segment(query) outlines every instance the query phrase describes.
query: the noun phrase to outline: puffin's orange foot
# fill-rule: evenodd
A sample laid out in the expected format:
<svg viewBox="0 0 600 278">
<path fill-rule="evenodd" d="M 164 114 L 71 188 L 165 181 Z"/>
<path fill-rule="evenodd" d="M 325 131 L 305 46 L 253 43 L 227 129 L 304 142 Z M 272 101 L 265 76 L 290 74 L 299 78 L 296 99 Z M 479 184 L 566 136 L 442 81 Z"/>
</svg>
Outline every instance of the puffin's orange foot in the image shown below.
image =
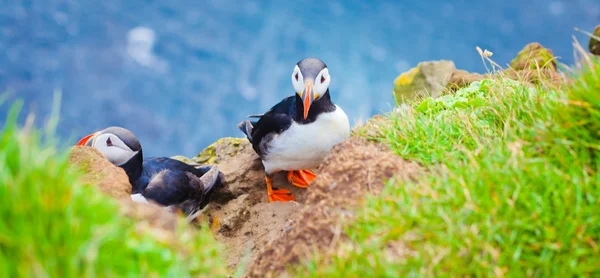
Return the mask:
<svg viewBox="0 0 600 278">
<path fill-rule="evenodd" d="M 291 201 L 295 201 L 295 198 L 291 192 L 291 191 L 284 189 L 273 189 L 272 186 L 272 178 L 271 178 L 267 176 L 265 180 L 266 180 L 268 194 L 269 202 L 273 202 L 277 201 L 284 202 Z"/>
<path fill-rule="evenodd" d="M 291 191 L 284 189 L 274 189 L 268 196 L 270 202 L 280 201 L 281 202 L 295 201 L 295 198 Z"/>
<path fill-rule="evenodd" d="M 301 188 L 306 188 L 313 182 L 316 177 L 316 174 L 308 170 L 298 170 L 294 171 L 288 171 L 288 181 L 294 185 Z"/>
</svg>

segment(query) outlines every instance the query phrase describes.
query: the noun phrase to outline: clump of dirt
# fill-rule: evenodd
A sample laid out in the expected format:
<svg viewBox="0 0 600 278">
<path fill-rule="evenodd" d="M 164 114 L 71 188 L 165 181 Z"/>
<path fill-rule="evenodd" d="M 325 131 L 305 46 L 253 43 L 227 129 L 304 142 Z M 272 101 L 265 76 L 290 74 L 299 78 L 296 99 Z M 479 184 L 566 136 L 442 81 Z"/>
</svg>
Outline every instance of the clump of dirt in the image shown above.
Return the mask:
<svg viewBox="0 0 600 278">
<path fill-rule="evenodd" d="M 103 192 L 115 198 L 129 198 L 131 191 L 131 186 L 127 175 L 124 170 L 112 164 L 104 155 L 94 148 L 86 146 L 76 146 L 72 148 L 69 159 L 69 163 L 79 169 L 83 172 L 82 181 L 87 184 L 91 184 L 96 186 Z"/>
<path fill-rule="evenodd" d="M 338 244 L 346 238 L 342 229 L 343 224 L 354 217 L 354 213 L 366 194 L 379 194 L 389 178 L 404 179 L 415 179 L 420 169 L 417 164 L 405 161 L 393 153 L 384 145 L 375 143 L 359 137 L 352 138 L 334 147 L 328 156 L 319 168 L 319 174 L 313 184 L 307 190 L 308 194 L 303 208 L 284 229 L 277 239 L 271 241 L 256 257 L 247 273 L 251 277 L 261 277 L 279 275 L 288 267 L 305 259 L 310 259 L 317 252 L 323 253 L 331 251 Z"/>
<path fill-rule="evenodd" d="M 467 71 L 463 70 L 457 70 L 451 75 L 446 88 L 456 89 L 466 87 L 472 83 L 477 81 L 481 81 L 486 78 L 490 76 L 477 73 L 471 73 Z"/>
<path fill-rule="evenodd" d="M 216 239 L 225 244 L 227 253 L 227 263 L 230 269 L 235 270 L 240 264 L 243 267 L 255 261 L 258 254 L 263 251 L 265 247 L 273 241 L 281 237 L 283 233 L 291 228 L 292 221 L 296 218 L 297 214 L 303 205 L 297 202 L 273 203 L 264 202 L 251 205 L 247 203 L 249 199 L 247 196 L 242 196 L 242 202 L 232 202 L 228 207 L 221 210 L 216 210 L 211 212 L 212 216 L 217 219 L 224 216 L 223 220 L 217 220 L 219 224 L 213 225 Z"/>
<path fill-rule="evenodd" d="M 208 147 L 195 157 L 190 159 L 193 163 L 217 165 L 223 174 L 223 185 L 213 193 L 209 204 L 195 220 L 201 225 L 209 225 L 217 240 L 225 245 L 227 260 L 229 268 L 234 271 L 245 258 L 247 262 L 252 262 L 268 243 L 280 237 L 282 233 L 290 228 L 290 224 L 302 207 L 305 199 L 306 189 L 300 189 L 288 183 L 285 172 L 277 173 L 273 179 L 273 186 L 291 190 L 297 201 L 284 203 L 278 202 L 268 203 L 264 169 L 258 156 L 254 151 L 250 143 L 244 138 L 223 138 Z M 186 160 L 186 158 L 178 157 L 178 159 Z"/>
</svg>

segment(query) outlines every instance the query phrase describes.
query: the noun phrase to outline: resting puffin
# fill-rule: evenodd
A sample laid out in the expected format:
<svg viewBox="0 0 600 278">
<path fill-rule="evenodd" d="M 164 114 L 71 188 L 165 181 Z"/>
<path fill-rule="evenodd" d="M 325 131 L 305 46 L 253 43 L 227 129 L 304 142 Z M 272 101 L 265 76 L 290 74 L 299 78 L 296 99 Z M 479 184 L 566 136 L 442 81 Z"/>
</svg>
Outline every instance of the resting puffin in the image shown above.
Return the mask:
<svg viewBox="0 0 600 278">
<path fill-rule="evenodd" d="M 296 64 L 291 76 L 295 94 L 282 100 L 265 113 L 260 115 L 250 115 L 249 118 L 259 118 L 258 121 L 245 120 L 238 124 L 239 129 L 244 133 L 261 159 L 266 173 L 266 182 L 269 201 L 291 201 L 296 199 L 289 190 L 272 188 L 272 174 L 281 171 L 288 171 L 288 180 L 294 185 L 301 188 L 307 188 L 317 176 L 309 170 L 318 167 L 333 146 L 350 137 L 350 126 L 348 118 L 342 109 L 331 101 L 329 86 L 331 79 L 328 68 L 321 60 L 314 58 L 305 58 Z"/>
<path fill-rule="evenodd" d="M 132 200 L 145 202 L 146 198 L 154 201 L 161 205 L 179 207 L 185 214 L 189 215 L 206 206 L 211 194 L 221 183 L 220 172 L 216 166 L 201 166 L 197 168 L 193 166 L 180 161 L 164 157 L 157 157 L 143 158 L 142 149 L 140 143 L 134 134 L 128 130 L 120 127 L 111 127 L 89 135 L 80 140 L 77 145 L 94 147 L 107 157 L 109 161 L 125 170 L 132 186 Z"/>
</svg>

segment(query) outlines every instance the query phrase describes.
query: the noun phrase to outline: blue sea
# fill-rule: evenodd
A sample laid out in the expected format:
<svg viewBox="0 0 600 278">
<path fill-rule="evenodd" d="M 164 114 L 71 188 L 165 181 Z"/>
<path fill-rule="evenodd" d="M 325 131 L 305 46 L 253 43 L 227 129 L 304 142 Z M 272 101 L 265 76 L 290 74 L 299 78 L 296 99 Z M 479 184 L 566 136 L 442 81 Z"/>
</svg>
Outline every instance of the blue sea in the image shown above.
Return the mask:
<svg viewBox="0 0 600 278">
<path fill-rule="evenodd" d="M 198 1 L 0 0 L 0 91 L 8 92 L 10 101 L 19 98 L 25 101 L 22 119 L 29 113 L 36 113 L 36 125 L 43 126 L 51 111 L 54 92 L 60 90 L 62 98 L 58 130 L 62 143 L 75 143 L 80 137 L 112 125 L 126 127 L 138 135 L 147 156 L 194 155 L 222 136 L 242 136 L 236 125 L 248 115 L 263 112 L 283 98 L 293 94 L 291 75 L 295 63 L 307 56 L 319 57 L 328 65 L 332 79 L 330 88 L 333 101 L 345 110 L 354 124 L 375 114 L 391 110 L 393 103 L 392 90 L 394 77 L 421 61 L 443 59 L 453 60 L 458 68 L 481 72 L 486 71 L 475 46 L 492 51 L 496 62 L 505 66 L 525 44 L 536 41 L 549 48 L 565 63 L 573 63 L 573 35 L 587 45 L 587 36 L 575 31 L 575 27 L 590 31 L 600 22 L 600 0 L 573 0 L 485 1 L 300 1 L 220 0 Z M 9 104 L 0 107 L 0 118 L 4 122 Z"/>
</svg>

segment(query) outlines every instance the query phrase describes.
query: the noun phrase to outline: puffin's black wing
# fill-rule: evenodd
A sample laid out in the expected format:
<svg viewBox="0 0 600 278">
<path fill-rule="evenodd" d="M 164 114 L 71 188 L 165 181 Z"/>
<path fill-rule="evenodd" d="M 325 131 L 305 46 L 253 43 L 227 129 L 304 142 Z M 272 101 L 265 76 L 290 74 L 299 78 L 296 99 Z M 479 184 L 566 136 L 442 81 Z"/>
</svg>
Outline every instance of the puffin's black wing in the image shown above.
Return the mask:
<svg viewBox="0 0 600 278">
<path fill-rule="evenodd" d="M 144 159 L 143 165 L 143 169 L 153 170 L 154 172 L 159 171 L 162 169 L 168 169 L 184 171 L 193 173 L 200 178 L 202 176 L 213 168 L 209 165 L 202 165 L 194 166 L 175 159 L 168 158 L 164 157 L 150 157 Z"/>
<path fill-rule="evenodd" d="M 296 96 L 291 96 L 284 99 L 262 115 L 251 115 L 250 117 L 260 117 L 258 121 L 254 122 L 247 120 L 241 122 L 238 126 L 252 144 L 255 151 L 260 155 L 266 154 L 268 143 L 274 132 L 275 133 L 280 133 L 290 127 L 292 123 L 294 115 L 296 114 Z"/>
<path fill-rule="evenodd" d="M 208 176 L 212 177 L 211 170 L 216 172 L 214 180 L 210 180 L 209 183 L 205 183 L 200 190 L 204 190 L 204 195 L 200 207 L 206 206 L 214 190 L 222 185 L 223 176 L 216 166 L 206 165 L 202 165 L 195 167 L 186 163 L 174 159 L 163 157 L 150 157 L 143 160 L 143 172 L 138 182 L 140 183 L 139 188 L 135 193 L 142 193 L 144 197 L 155 200 L 161 204 L 168 203 L 173 204 L 190 197 L 190 193 L 195 193 L 198 189 L 193 185 L 194 177 L 201 180 Z M 157 183 L 156 174 L 162 172 L 163 176 L 159 176 L 163 181 L 159 184 Z M 161 185 L 158 187 L 154 186 Z"/>
<path fill-rule="evenodd" d="M 185 200 L 194 198 L 197 196 L 201 196 L 203 189 L 203 185 L 199 183 L 184 171 L 167 169 L 164 169 L 151 177 L 148 185 L 145 189 L 142 195 L 148 199 L 150 199 L 164 206 L 175 205 L 184 202 Z"/>
<path fill-rule="evenodd" d="M 219 182 L 219 172 L 217 167 L 213 166 L 206 174 L 198 178 L 194 173 L 173 169 L 164 169 L 151 177 L 148 185 L 144 191 L 143 196 L 156 202 L 164 206 L 176 205 L 180 205 L 185 202 L 187 204 L 192 204 L 186 213 L 191 213 L 191 210 L 199 209 L 205 206 L 208 202 L 208 198 Z"/>
</svg>

